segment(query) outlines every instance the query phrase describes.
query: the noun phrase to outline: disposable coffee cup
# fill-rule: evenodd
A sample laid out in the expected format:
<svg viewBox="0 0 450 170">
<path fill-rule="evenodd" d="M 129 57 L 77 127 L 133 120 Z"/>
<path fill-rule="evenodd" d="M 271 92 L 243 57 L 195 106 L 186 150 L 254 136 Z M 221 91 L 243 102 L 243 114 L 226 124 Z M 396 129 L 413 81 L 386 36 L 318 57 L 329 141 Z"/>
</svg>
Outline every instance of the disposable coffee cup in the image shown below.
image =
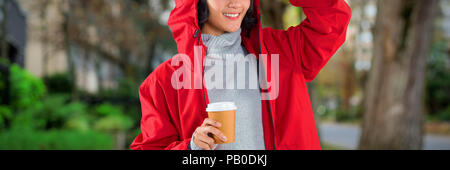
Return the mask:
<svg viewBox="0 0 450 170">
<path fill-rule="evenodd" d="M 213 135 L 214 141 L 215 139 L 215 144 L 220 144 L 231 143 L 235 142 L 235 116 L 237 108 L 235 104 L 232 102 L 221 102 L 217 103 L 213 103 L 209 104 L 206 110 L 208 112 L 208 116 L 209 118 L 221 123 L 222 127 L 218 128 L 226 137 L 228 141 L 224 142 L 219 138 L 215 135 Z"/>
</svg>

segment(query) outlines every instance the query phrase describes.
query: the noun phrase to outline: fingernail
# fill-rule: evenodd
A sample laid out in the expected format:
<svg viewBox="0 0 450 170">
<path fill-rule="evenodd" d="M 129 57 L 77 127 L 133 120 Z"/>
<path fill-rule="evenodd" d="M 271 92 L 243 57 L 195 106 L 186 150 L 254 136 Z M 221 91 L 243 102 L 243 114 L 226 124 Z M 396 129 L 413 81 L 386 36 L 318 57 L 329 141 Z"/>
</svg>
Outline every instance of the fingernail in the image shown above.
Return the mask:
<svg viewBox="0 0 450 170">
<path fill-rule="evenodd" d="M 222 137 L 223 141 L 226 142 L 227 140 L 227 138 L 226 137 Z"/>
<path fill-rule="evenodd" d="M 218 122 L 216 125 L 219 127 L 221 127 L 221 123 Z"/>
</svg>

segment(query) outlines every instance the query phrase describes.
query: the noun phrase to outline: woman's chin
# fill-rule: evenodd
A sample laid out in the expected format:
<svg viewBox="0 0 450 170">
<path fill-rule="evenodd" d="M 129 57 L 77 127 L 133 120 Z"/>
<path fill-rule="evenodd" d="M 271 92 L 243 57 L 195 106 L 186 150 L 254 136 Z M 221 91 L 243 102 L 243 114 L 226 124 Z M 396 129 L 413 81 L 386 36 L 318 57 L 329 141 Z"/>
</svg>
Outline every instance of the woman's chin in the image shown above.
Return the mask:
<svg viewBox="0 0 450 170">
<path fill-rule="evenodd" d="M 234 27 L 226 29 L 225 31 L 228 32 L 235 32 L 239 30 L 240 28 L 240 26 L 236 27 Z"/>
</svg>

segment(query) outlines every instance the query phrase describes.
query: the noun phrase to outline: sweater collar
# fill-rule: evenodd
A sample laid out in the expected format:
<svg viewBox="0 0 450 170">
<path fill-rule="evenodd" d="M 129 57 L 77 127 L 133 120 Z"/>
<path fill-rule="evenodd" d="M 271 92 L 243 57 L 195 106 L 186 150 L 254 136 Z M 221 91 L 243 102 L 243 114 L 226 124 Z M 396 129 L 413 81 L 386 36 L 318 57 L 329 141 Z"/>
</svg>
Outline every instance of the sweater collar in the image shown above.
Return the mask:
<svg viewBox="0 0 450 170">
<path fill-rule="evenodd" d="M 241 48 L 241 29 L 237 30 L 239 31 L 226 33 L 218 36 L 214 36 L 209 34 L 202 34 L 202 40 L 205 46 L 207 46 L 209 51 L 207 52 L 225 52 L 236 51 L 237 48 Z"/>
</svg>

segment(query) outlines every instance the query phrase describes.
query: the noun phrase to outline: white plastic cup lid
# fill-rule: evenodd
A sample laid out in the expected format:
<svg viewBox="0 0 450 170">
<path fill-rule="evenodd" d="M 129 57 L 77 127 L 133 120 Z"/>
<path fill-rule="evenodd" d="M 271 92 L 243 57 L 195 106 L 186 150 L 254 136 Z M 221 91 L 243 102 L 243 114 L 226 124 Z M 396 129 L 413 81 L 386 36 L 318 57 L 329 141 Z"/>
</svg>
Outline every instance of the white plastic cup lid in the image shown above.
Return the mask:
<svg viewBox="0 0 450 170">
<path fill-rule="evenodd" d="M 208 107 L 206 109 L 207 112 L 216 112 L 223 111 L 236 110 L 237 108 L 235 104 L 233 103 L 235 102 L 219 102 L 217 103 L 212 103 L 208 104 Z"/>
</svg>

